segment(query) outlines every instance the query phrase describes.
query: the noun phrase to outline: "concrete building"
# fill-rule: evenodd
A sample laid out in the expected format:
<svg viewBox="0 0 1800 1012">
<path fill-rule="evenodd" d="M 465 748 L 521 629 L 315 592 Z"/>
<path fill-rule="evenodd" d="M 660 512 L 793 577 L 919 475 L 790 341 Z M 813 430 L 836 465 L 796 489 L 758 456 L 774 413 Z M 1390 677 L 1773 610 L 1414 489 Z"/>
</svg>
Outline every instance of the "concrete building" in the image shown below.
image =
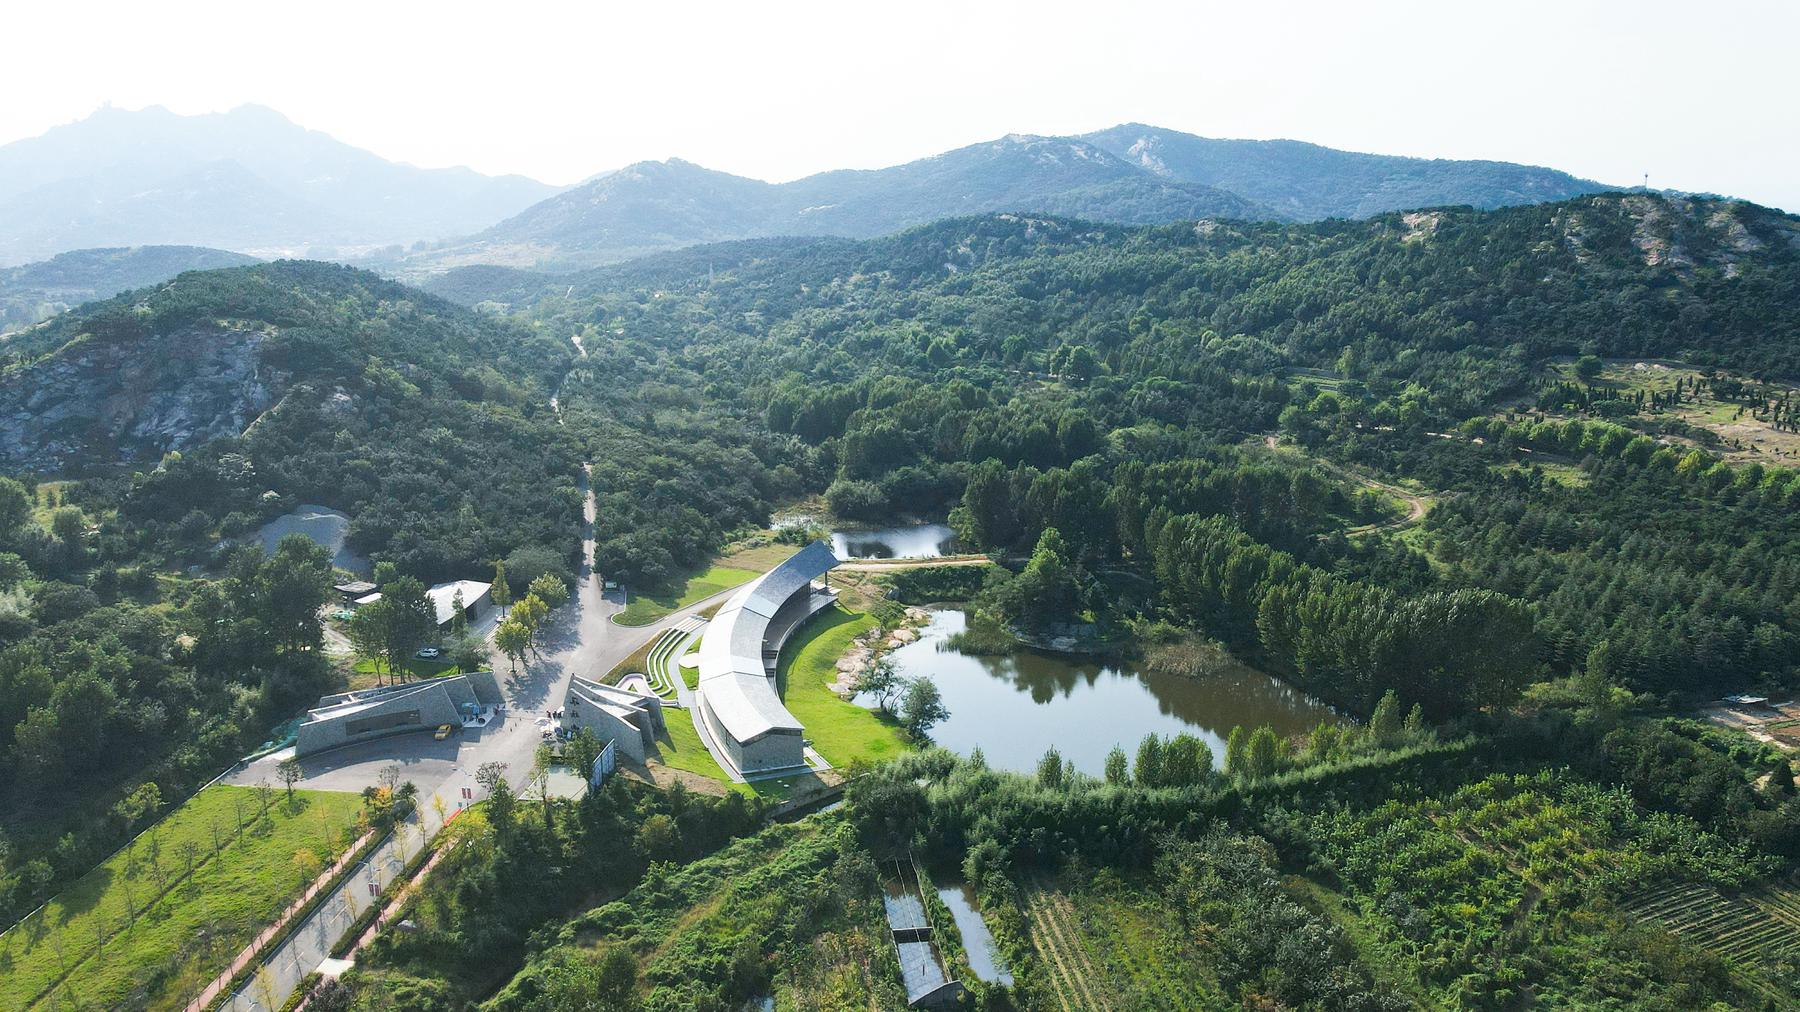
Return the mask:
<svg viewBox="0 0 1800 1012">
<path fill-rule="evenodd" d="M 582 727 L 591 729 L 602 743 L 613 742 L 619 755 L 640 764 L 645 761 L 648 750 L 654 747 L 656 736 L 665 730 L 662 700 L 654 694 L 629 690 L 577 676 L 572 679 L 564 703 L 561 726 L 570 731 Z"/>
<path fill-rule="evenodd" d="M 478 711 L 482 706 L 503 704 L 504 698 L 491 671 L 449 675 L 424 681 L 322 696 L 317 707 L 309 712 L 297 729 L 296 755 L 304 755 L 390 735 L 433 729 L 444 723 L 460 726 L 465 716 Z"/>
<path fill-rule="evenodd" d="M 767 573 L 737 590 L 719 610 L 705 632 L 699 652 L 697 708 L 706 730 L 738 774 L 749 775 L 805 767 L 803 727 L 782 704 L 774 678 L 780 650 L 795 629 L 835 601 L 834 591 L 813 582 L 840 563 L 827 544 L 818 540 Z"/>
<path fill-rule="evenodd" d="M 454 620 L 456 613 L 456 597 L 460 593 L 462 598 L 464 619 L 471 623 L 475 622 L 483 611 L 491 604 L 491 584 L 467 580 L 462 580 L 434 585 L 425 593 L 435 609 L 436 623 L 440 630 L 447 629 Z"/>
</svg>

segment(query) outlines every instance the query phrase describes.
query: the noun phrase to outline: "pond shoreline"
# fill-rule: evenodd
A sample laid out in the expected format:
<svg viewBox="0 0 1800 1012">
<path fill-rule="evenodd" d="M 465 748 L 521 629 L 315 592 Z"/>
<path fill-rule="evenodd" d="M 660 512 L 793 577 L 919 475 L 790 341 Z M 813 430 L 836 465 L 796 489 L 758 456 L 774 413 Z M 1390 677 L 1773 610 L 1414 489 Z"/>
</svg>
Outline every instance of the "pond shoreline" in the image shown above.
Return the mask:
<svg viewBox="0 0 1800 1012">
<path fill-rule="evenodd" d="M 967 605 L 939 605 L 922 610 L 929 616 L 914 641 L 883 647 L 902 677 L 928 677 L 938 685 L 951 716 L 930 733 L 935 744 L 965 755 L 979 748 L 994 767 L 1030 773 L 1047 749 L 1055 748 L 1079 771 L 1098 776 L 1113 745 L 1133 750 L 1144 735 L 1192 733 L 1208 742 L 1216 763 L 1223 760 L 1225 739 L 1234 726 L 1270 726 L 1281 736 L 1295 736 L 1343 719 L 1331 706 L 1222 652 L 1214 665 L 1201 672 L 1154 670 L 1137 655 L 1135 640 L 1112 640 L 1103 654 L 1045 650 L 1025 642 L 1006 655 L 975 654 L 954 644 L 954 638 L 971 625 Z"/>
</svg>

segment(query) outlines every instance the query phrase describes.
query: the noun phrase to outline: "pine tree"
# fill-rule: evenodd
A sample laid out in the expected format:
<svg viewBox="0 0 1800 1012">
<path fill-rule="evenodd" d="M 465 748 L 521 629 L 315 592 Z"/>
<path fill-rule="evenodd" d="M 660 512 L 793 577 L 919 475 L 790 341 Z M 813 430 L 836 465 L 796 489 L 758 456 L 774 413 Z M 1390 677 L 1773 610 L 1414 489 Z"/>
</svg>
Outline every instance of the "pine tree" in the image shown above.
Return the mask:
<svg viewBox="0 0 1800 1012">
<path fill-rule="evenodd" d="M 1784 759 L 1777 763 L 1772 773 L 1769 783 L 1771 790 L 1781 797 L 1792 797 L 1795 792 L 1795 779 L 1791 764 L 1788 760 Z"/>
<path fill-rule="evenodd" d="M 1384 695 L 1376 707 L 1370 719 L 1368 729 L 1370 741 L 1380 747 L 1388 747 L 1395 741 L 1402 728 L 1402 719 L 1399 700 L 1396 693 L 1391 688 Z"/>
<path fill-rule="evenodd" d="M 1235 780 L 1245 780 L 1247 775 L 1246 755 L 1247 737 L 1242 725 L 1234 725 L 1227 739 L 1225 765 L 1226 774 Z"/>
<path fill-rule="evenodd" d="M 1108 783 L 1117 786 L 1122 786 L 1129 783 L 1130 777 L 1128 764 L 1129 760 L 1123 749 L 1116 745 L 1110 751 L 1106 757 L 1104 772 L 1105 778 Z"/>
</svg>

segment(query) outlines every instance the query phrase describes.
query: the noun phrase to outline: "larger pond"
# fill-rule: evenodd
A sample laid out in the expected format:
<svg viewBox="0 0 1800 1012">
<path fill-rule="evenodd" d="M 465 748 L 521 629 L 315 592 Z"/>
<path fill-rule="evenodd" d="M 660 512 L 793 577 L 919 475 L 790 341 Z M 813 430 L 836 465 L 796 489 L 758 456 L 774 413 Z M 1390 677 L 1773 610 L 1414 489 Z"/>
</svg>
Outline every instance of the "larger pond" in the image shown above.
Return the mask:
<svg viewBox="0 0 1800 1012">
<path fill-rule="evenodd" d="M 903 677 L 927 676 L 936 683 L 951 716 L 929 733 L 936 743 L 965 756 L 979 746 L 990 766 L 1029 773 L 1051 746 L 1080 771 L 1099 776 L 1110 748 L 1120 744 L 1129 754 L 1147 732 L 1169 737 L 1185 731 L 1204 739 L 1212 749 L 1215 765 L 1223 764 L 1225 740 L 1233 726 L 1269 726 L 1286 737 L 1338 719 L 1333 710 L 1280 680 L 1240 664 L 1228 663 L 1200 678 L 1146 671 L 1133 663 L 1023 650 L 1009 657 L 971 656 L 957 651 L 946 640 L 967 627 L 967 613 L 957 609 L 935 609 L 917 641 L 895 649 L 890 656 Z"/>
<path fill-rule="evenodd" d="M 840 529 L 831 531 L 830 538 L 833 551 L 840 559 L 867 558 L 883 559 L 932 558 L 952 553 L 956 533 L 945 524 L 921 524 L 860 529 Z"/>
</svg>

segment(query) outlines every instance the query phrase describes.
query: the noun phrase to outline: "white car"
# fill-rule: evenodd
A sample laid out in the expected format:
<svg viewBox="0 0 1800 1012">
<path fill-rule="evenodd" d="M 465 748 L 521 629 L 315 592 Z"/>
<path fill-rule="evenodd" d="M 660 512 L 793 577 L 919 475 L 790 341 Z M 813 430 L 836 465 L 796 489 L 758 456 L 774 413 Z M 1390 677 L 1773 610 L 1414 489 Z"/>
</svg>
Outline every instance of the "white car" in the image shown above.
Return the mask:
<svg viewBox="0 0 1800 1012">
<path fill-rule="evenodd" d="M 435 647 L 425 647 L 418 650 L 415 655 L 417 658 L 430 660 L 439 658 L 442 654 L 442 649 Z"/>
</svg>

